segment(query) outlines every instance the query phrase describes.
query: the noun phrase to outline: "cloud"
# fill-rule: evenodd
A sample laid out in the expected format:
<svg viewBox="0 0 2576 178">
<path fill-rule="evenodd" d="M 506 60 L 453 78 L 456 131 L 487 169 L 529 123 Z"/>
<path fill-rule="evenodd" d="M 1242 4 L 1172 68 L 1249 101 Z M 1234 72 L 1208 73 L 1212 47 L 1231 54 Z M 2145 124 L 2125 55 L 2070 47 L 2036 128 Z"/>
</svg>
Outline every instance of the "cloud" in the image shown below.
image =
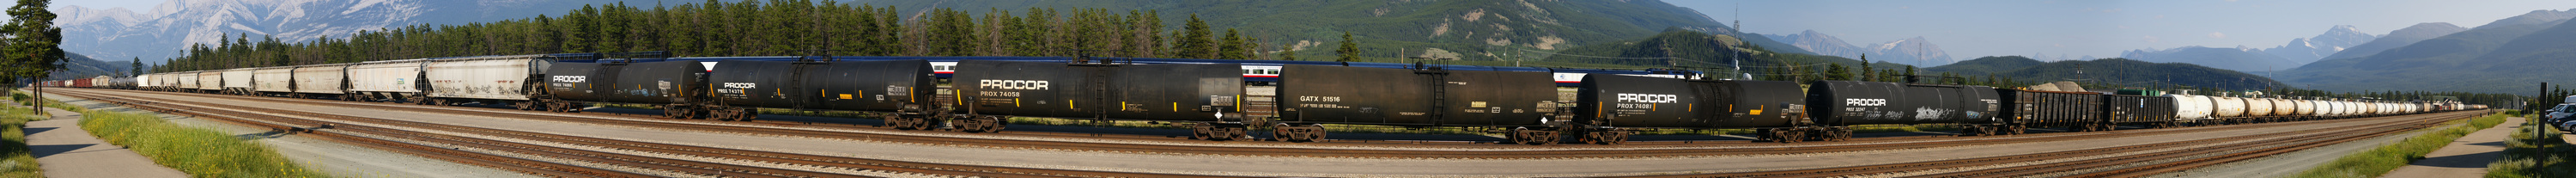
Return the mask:
<svg viewBox="0 0 2576 178">
<path fill-rule="evenodd" d="M 2142 37 L 2143 41 L 2151 43 L 2158 42 L 2159 40 L 2160 39 L 2154 36 L 2150 35 L 2148 36 L 2144 36 Z"/>
<path fill-rule="evenodd" d="M 2218 32 L 2213 32 L 2207 35 L 2212 38 L 2216 38 L 2223 39 L 2227 37 L 2226 34 Z"/>
</svg>

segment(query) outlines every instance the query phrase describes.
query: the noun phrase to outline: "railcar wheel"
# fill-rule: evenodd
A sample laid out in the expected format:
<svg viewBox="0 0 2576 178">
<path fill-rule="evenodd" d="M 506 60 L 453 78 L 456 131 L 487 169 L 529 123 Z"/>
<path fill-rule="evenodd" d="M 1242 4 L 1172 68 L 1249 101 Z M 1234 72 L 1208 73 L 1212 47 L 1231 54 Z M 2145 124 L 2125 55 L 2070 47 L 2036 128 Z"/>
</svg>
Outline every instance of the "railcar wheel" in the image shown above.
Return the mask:
<svg viewBox="0 0 2576 178">
<path fill-rule="evenodd" d="M 1294 125 L 1283 123 L 1273 124 L 1274 139 L 1285 142 L 1311 142 L 1325 139 L 1327 131 L 1320 125 L 1306 124 L 1308 125 Z"/>
<path fill-rule="evenodd" d="M 1774 134 L 1779 136 L 1781 138 L 1776 142 L 1783 143 L 1793 143 L 1800 142 L 1805 140 L 1804 134 L 1805 133 L 1801 130 L 1780 129 L 1782 130 L 1776 130 Z"/>
<path fill-rule="evenodd" d="M 515 109 L 519 110 L 528 111 L 536 110 L 537 108 L 536 104 L 531 101 L 523 101 L 519 102 L 513 102 L 512 105 Z"/>
<path fill-rule="evenodd" d="M 1193 140 L 1210 140 L 1213 130 L 1213 126 L 1209 126 L 1204 124 L 1190 126 L 1192 127 L 1192 132 L 1189 138 Z"/>
<path fill-rule="evenodd" d="M 964 119 L 955 119 L 954 125 L 961 131 L 972 133 L 996 133 L 1001 131 L 1004 127 L 1003 119 L 993 116 L 980 116 L 976 117 L 971 117 Z"/>
<path fill-rule="evenodd" d="M 1835 127 L 1826 133 L 1832 134 L 1830 141 L 1846 141 L 1854 136 L 1854 130 L 1840 127 Z"/>
<path fill-rule="evenodd" d="M 1560 137 L 1553 131 L 1545 131 L 1537 129 L 1519 128 L 1515 128 L 1510 131 L 1511 138 L 1516 144 L 1529 145 L 1549 145 L 1556 144 L 1556 137 Z"/>
<path fill-rule="evenodd" d="M 2014 125 L 2004 130 L 2011 135 L 2018 135 L 2026 133 L 2028 127 L 2024 125 Z"/>
<path fill-rule="evenodd" d="M 1609 145 L 1616 145 L 1624 143 L 1630 133 L 1623 130 L 1612 130 L 1604 129 L 1602 130 L 1598 130 L 1588 131 L 1584 133 L 1584 137 L 1581 141 L 1588 144 Z"/>
</svg>

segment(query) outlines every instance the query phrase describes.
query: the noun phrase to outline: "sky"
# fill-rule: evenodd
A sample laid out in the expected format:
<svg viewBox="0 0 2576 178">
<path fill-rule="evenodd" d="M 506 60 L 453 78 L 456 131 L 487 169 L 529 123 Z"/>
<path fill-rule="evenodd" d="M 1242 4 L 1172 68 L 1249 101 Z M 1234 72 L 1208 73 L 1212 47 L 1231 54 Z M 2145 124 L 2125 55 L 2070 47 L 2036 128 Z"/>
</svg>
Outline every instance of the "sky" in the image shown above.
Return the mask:
<svg viewBox="0 0 2576 178">
<path fill-rule="evenodd" d="M 2286 44 L 2292 39 L 2314 37 L 2337 25 L 2352 25 L 2364 33 L 2379 35 L 2420 23 L 2445 22 L 2468 28 L 2535 10 L 2576 8 L 2576 1 L 2564 0 L 2169 0 L 2142 1 L 2030 0 L 1978 1 L 1843 0 L 1808 1 L 1742 0 L 1665 0 L 1674 5 L 1691 8 L 1722 22 L 1741 20 L 1741 31 L 1766 34 L 1796 34 L 1809 29 L 1835 36 L 1857 46 L 1880 43 L 1919 36 L 1943 48 L 1954 57 L 1962 60 L 1985 56 L 2028 55 L 2041 52 L 2050 55 L 2117 57 L 2122 51 L 2138 49 L 2165 49 L 2187 46 L 2272 48 Z"/>
</svg>

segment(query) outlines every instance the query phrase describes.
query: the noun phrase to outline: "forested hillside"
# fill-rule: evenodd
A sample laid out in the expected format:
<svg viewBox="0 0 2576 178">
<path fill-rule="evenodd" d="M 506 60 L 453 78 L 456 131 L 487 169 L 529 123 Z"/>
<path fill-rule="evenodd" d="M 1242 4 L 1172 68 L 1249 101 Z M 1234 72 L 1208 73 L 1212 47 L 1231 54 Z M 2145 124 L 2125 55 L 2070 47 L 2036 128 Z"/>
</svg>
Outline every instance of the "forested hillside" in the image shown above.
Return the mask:
<svg viewBox="0 0 2576 178">
<path fill-rule="evenodd" d="M 1423 2 L 1351 1 L 996 1 L 992 2 L 894 1 L 860 4 L 805 0 L 775 0 L 648 5 L 614 4 L 586 7 L 559 15 L 455 25 L 420 25 L 360 33 L 345 38 L 327 36 L 301 43 L 243 35 L 228 36 L 220 43 L 195 46 L 161 71 L 176 71 L 458 56 L 589 52 L 672 51 L 684 56 L 841 55 L 942 56 L 1068 56 L 1079 50 L 1097 56 L 1235 59 L 1278 59 L 1333 60 L 1344 32 L 1349 32 L 1359 48 L 1354 56 L 1366 61 L 1399 62 L 1404 56 L 1460 59 L 1449 63 L 1497 65 L 1526 51 L 1553 51 L 1584 44 L 1655 34 L 1651 29 L 1675 28 L 1702 31 L 1733 32 L 1690 10 L 1655 1 L 1427 1 Z M 1618 68 L 1614 66 L 1558 64 Z M 1074 7 L 1069 9 L 1029 7 Z"/>
<path fill-rule="evenodd" d="M 185 57 L 174 60 L 157 71 L 180 71 L 484 55 L 648 51 L 674 51 L 680 56 L 856 55 L 867 56 L 1067 56 L 1079 51 L 1097 51 L 1088 55 L 1228 59 L 1264 59 L 1280 56 L 1262 52 L 1279 47 L 1257 44 L 1235 29 L 1213 29 L 1186 13 L 1178 30 L 1166 31 L 1160 13 L 1149 11 L 1111 11 L 1103 9 L 1033 9 L 974 15 L 962 10 L 936 9 L 917 16 L 898 14 L 899 9 L 858 4 L 829 4 L 798 0 L 779 3 L 742 2 L 732 3 L 716 2 L 649 7 L 614 4 L 579 9 L 559 17 L 551 16 L 459 25 L 419 26 L 364 32 L 342 40 L 328 37 L 305 43 L 285 43 L 275 39 L 259 39 L 235 36 L 221 44 L 193 46 Z"/>
</svg>

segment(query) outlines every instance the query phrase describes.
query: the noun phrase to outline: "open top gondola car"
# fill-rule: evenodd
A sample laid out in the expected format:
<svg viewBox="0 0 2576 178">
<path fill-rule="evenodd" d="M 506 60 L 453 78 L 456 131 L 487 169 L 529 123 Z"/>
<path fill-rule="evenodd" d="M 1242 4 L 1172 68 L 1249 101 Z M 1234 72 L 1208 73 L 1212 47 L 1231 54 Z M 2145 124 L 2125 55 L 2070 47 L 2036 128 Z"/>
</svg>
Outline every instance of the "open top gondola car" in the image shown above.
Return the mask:
<svg viewBox="0 0 2576 178">
<path fill-rule="evenodd" d="M 715 96 L 719 102 L 729 106 L 746 107 L 854 111 L 887 112 L 898 113 L 881 118 L 891 123 L 931 117 L 937 98 L 935 80 L 928 62 L 921 60 L 849 61 L 809 61 L 805 62 L 779 61 L 726 60 L 712 71 L 710 82 L 715 84 Z M 750 120 L 757 114 L 743 110 L 716 110 L 712 117 L 721 120 Z M 906 124 L 901 127 L 922 127 L 918 125 Z"/>
<path fill-rule="evenodd" d="M 2102 95 L 2105 103 L 2102 107 L 2104 116 L 2107 122 L 2117 125 L 2138 125 L 2148 128 L 2165 128 L 2178 126 L 2178 121 L 2176 115 L 2178 108 L 2173 98 L 2164 96 L 2114 95 Z M 2110 130 L 2115 128 L 2106 127 L 2102 130 Z"/>
<path fill-rule="evenodd" d="M 1439 68 L 1404 69 L 1304 65 L 1286 65 L 1283 70 L 1278 91 L 1280 122 L 1301 124 L 1334 123 L 1423 127 L 1464 126 L 1509 129 L 1508 137 L 1528 143 L 1554 143 L 1560 134 L 1552 123 L 1559 100 L 1550 73 L 1540 72 L 1443 70 Z M 1321 137 L 1320 126 L 1304 127 L 1315 130 L 1315 138 Z"/>
<path fill-rule="evenodd" d="M 1628 132 L 1617 128 L 1676 128 L 1697 129 L 1720 128 L 1755 128 L 1761 140 L 1783 142 L 1796 142 L 1804 139 L 1802 135 L 1829 135 L 1806 118 L 1803 112 L 1806 104 L 1799 86 L 1795 82 L 1781 81 L 1731 81 L 1697 80 L 1618 75 L 1586 75 L 1576 93 L 1577 105 L 1573 111 L 1576 136 L 1582 142 L 1600 144 L 1616 144 L 1624 141 Z M 1818 133 L 1790 133 L 1788 132 L 1812 132 Z"/>
<path fill-rule="evenodd" d="M 2030 125 L 2002 120 L 1996 114 L 2000 103 L 1997 91 L 1993 87 L 1974 86 L 1918 84 L 1854 81 L 1818 81 L 1811 84 L 1807 95 L 1809 116 L 1820 125 L 1842 126 L 1872 124 L 1960 124 L 1967 135 L 2017 134 Z M 1820 137 L 1843 137 L 1835 135 L 1820 135 Z M 1849 133 L 1845 130 L 1833 133 Z"/>
<path fill-rule="evenodd" d="M 2088 92 L 2037 91 L 2012 89 L 1995 89 L 2005 102 L 2000 119 L 2011 121 L 2018 125 L 2045 128 L 2065 128 L 2069 131 L 2079 132 L 2111 130 L 2116 125 L 2103 118 L 2104 98 L 2101 94 Z"/>
<path fill-rule="evenodd" d="M 1150 65 L 1038 62 L 1017 62 L 968 60 L 959 62 L 952 83 L 957 95 L 957 127 L 963 131 L 986 132 L 1002 130 L 1001 115 L 1020 116 L 1133 120 L 1177 121 L 1194 123 L 1194 139 L 1226 139 L 1243 138 L 1245 123 L 1236 105 L 1243 94 L 1241 68 L 1235 64 L 1154 64 Z M 889 122 L 897 127 L 923 129 L 927 122 Z"/>
</svg>

